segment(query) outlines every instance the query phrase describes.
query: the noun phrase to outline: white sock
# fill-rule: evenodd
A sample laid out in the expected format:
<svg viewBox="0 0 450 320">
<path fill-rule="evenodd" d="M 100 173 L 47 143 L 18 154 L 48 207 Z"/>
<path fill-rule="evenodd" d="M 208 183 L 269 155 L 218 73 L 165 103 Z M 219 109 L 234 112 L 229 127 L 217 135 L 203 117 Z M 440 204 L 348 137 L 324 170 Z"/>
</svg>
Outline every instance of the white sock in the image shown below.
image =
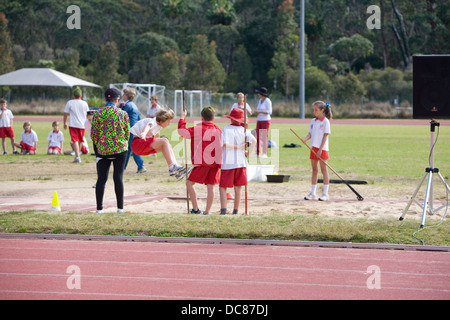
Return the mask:
<svg viewBox="0 0 450 320">
<path fill-rule="evenodd" d="M 329 185 L 324 185 L 323 188 L 323 193 L 326 195 L 328 195 Z"/>
<path fill-rule="evenodd" d="M 316 193 L 316 189 L 317 185 L 311 185 L 311 194 L 315 195 Z"/>
</svg>

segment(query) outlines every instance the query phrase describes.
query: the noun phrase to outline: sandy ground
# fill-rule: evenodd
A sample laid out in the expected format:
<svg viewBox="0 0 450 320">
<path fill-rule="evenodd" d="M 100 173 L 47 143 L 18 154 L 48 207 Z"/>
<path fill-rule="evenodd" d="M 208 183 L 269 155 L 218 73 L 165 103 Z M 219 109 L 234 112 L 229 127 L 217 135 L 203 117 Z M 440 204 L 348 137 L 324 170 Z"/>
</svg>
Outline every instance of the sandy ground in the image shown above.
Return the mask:
<svg viewBox="0 0 450 320">
<path fill-rule="evenodd" d="M 358 201 L 355 194 L 344 184 L 330 184 L 330 201 L 325 202 L 304 200 L 303 197 L 309 193 L 310 185 L 309 177 L 292 175 L 290 181 L 284 183 L 250 182 L 248 188 L 248 206 L 250 215 L 285 214 L 315 215 L 351 218 L 363 218 L 372 219 L 381 218 L 398 219 L 401 215 L 419 182 L 420 177 L 406 181 L 371 181 L 366 185 L 352 185 L 364 197 L 364 201 Z M 81 164 L 73 164 L 69 156 L 59 158 L 53 165 L 39 161 L 28 162 L 27 169 L 24 173 L 22 160 L 16 163 L 0 162 L 0 211 L 13 210 L 50 210 L 54 191 L 56 190 L 62 211 L 79 211 L 90 212 L 95 210 L 95 190 L 93 186 L 96 181 L 95 163 L 93 158 L 88 158 Z M 125 211 L 149 214 L 156 213 L 185 214 L 187 210 L 186 201 L 186 191 L 184 180 L 178 181 L 168 176 L 166 167 L 160 165 L 161 159 L 157 159 L 155 165 L 146 164 L 149 171 L 143 174 L 136 174 L 133 162 L 124 175 L 125 191 Z M 104 203 L 106 212 L 116 212 L 114 185 L 111 172 L 107 186 Z M 406 219 L 421 219 L 422 209 L 414 202 L 406 215 Z M 206 186 L 196 185 L 199 198 L 200 209 L 204 210 L 206 203 Z M 442 187 L 436 187 L 434 204 L 437 208 L 445 202 L 445 194 Z M 220 210 L 219 191 L 217 186 L 215 192 L 215 200 L 211 214 L 218 214 Z M 423 203 L 425 184 L 417 196 L 419 202 Z M 441 219 L 445 210 L 440 210 L 430 219 Z M 242 199 L 239 212 L 244 213 L 244 192 L 242 192 Z M 228 200 L 229 213 L 233 208 L 233 200 Z M 322 193 L 322 185 L 318 185 L 318 194 Z"/>
</svg>

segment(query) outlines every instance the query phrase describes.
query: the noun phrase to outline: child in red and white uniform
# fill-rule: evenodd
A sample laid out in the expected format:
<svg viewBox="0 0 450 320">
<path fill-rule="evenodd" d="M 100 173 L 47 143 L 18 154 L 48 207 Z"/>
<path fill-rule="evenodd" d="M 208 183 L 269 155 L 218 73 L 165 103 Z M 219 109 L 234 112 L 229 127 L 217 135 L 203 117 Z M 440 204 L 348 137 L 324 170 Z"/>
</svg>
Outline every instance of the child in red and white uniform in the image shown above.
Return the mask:
<svg viewBox="0 0 450 320">
<path fill-rule="evenodd" d="M 322 101 L 317 101 L 313 103 L 313 110 L 315 117 L 311 121 L 308 134 L 303 141 L 306 145 L 306 141 L 311 140 L 310 146 L 314 152 L 311 151 L 310 156 L 312 169 L 311 192 L 303 199 L 308 200 L 313 200 L 317 199 L 316 193 L 316 190 L 318 178 L 318 165 L 320 161 L 320 166 L 323 177 L 323 192 L 322 196 L 318 198 L 318 200 L 323 201 L 329 200 L 328 192 L 329 188 L 329 176 L 326 164 L 319 159 L 318 156 L 326 162 L 329 158 L 329 148 L 328 137 L 331 132 L 330 125 L 330 121 L 332 118 L 331 107 L 329 104 Z"/>
<path fill-rule="evenodd" d="M 244 121 L 244 110 L 237 108 L 231 111 L 230 116 L 225 116 L 231 120 L 231 124 L 224 127 L 222 133 L 222 155 L 221 174 L 219 187 L 220 193 L 221 210 L 220 214 L 224 216 L 227 212 L 227 188 L 234 188 L 235 193 L 234 200 L 234 207 L 233 214 L 237 214 L 239 209 L 242 186 L 247 185 L 247 174 L 246 169 L 248 165 L 247 159 L 248 155 L 252 152 L 256 145 L 256 139 L 249 130 L 245 135 L 245 131 L 242 125 Z M 245 140 L 251 144 L 248 152 L 245 151 Z"/>
<path fill-rule="evenodd" d="M 135 125 L 129 130 L 134 136 L 131 146 L 133 153 L 143 156 L 153 154 L 160 152 L 163 154 L 169 168 L 169 176 L 175 176 L 176 180 L 180 180 L 185 176 L 186 172 L 185 167 L 178 165 L 171 145 L 168 139 L 164 138 L 159 138 L 159 134 L 160 130 L 169 126 L 171 121 L 174 117 L 174 114 L 172 110 L 162 110 L 157 113 L 155 118 L 145 118 L 135 123 Z"/>
<path fill-rule="evenodd" d="M 246 109 L 247 115 L 248 117 L 252 115 L 252 110 L 248 102 L 244 108 L 244 94 L 241 92 L 239 92 L 236 97 L 237 101 L 237 102 L 233 104 L 231 110 L 232 110 L 236 108 Z"/>
<path fill-rule="evenodd" d="M 214 199 L 214 186 L 219 184 L 220 180 L 220 166 L 222 158 L 222 153 L 221 138 L 222 130 L 213 123 L 215 115 L 215 110 L 211 107 L 205 107 L 201 112 L 202 122 L 191 128 L 186 128 L 186 122 L 185 120 L 186 114 L 185 110 L 182 114 L 178 124 L 178 132 L 184 139 L 191 139 L 191 160 L 194 167 L 188 178 L 186 185 L 193 207 L 190 213 L 199 214 L 203 212 L 199 208 L 197 200 L 197 194 L 194 186 L 196 182 L 207 186 L 207 199 L 206 208 L 202 215 L 209 215 Z"/>
<path fill-rule="evenodd" d="M 59 129 L 59 123 L 55 120 L 52 124 L 53 130 L 49 133 L 48 138 L 49 143 L 48 144 L 48 150 L 47 154 L 51 155 L 54 154 L 62 154 L 64 136 L 63 132 Z"/>
<path fill-rule="evenodd" d="M 4 99 L 0 99 L 0 137 L 2 140 L 3 154 L 5 155 L 7 154 L 6 147 L 6 138 L 10 138 L 13 151 L 14 154 L 18 153 L 16 150 L 14 140 L 15 137 L 13 129 L 13 119 L 14 117 L 12 112 L 7 107 L 7 101 Z"/>
<path fill-rule="evenodd" d="M 20 143 L 15 143 L 16 147 L 21 149 L 23 155 L 24 155 L 28 153 L 33 156 L 36 152 L 37 145 L 38 139 L 36 132 L 32 129 L 31 123 L 29 121 L 25 121 L 23 125 L 24 131 L 21 135 L 21 138 Z"/>
</svg>

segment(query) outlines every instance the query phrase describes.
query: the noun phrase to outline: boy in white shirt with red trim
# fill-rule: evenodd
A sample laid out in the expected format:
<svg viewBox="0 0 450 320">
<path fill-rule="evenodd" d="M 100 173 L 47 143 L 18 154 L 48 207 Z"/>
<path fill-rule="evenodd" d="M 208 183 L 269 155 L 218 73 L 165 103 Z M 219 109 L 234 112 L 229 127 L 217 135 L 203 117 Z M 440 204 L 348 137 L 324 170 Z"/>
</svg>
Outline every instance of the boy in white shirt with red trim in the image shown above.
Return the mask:
<svg viewBox="0 0 450 320">
<path fill-rule="evenodd" d="M 58 121 L 54 121 L 52 124 L 53 130 L 49 133 L 48 138 L 49 143 L 48 144 L 48 150 L 47 154 L 52 155 L 62 154 L 64 136 L 63 132 L 59 129 L 59 125 Z"/>
<path fill-rule="evenodd" d="M 131 146 L 133 153 L 143 156 L 153 154 L 160 152 L 163 154 L 169 168 L 169 176 L 175 176 L 177 180 L 180 180 L 191 171 L 186 172 L 186 168 L 182 166 L 178 165 L 171 145 L 168 139 L 164 138 L 159 138 L 159 134 L 160 130 L 169 126 L 171 121 L 174 117 L 174 112 L 171 110 L 164 110 L 164 109 L 157 113 L 155 118 L 145 118 L 135 123 L 135 125 L 129 130 L 134 136 Z"/>
<path fill-rule="evenodd" d="M 242 186 L 247 185 L 247 174 L 246 169 L 248 164 L 247 159 L 248 155 L 252 152 L 256 145 L 256 139 L 248 130 L 246 134 L 242 125 L 244 121 L 244 110 L 236 108 L 231 111 L 230 116 L 225 116 L 231 120 L 231 124 L 224 127 L 222 133 L 222 155 L 221 174 L 219 186 L 220 196 L 221 210 L 220 214 L 223 215 L 227 214 L 227 188 L 234 188 L 235 193 L 234 200 L 234 207 L 233 214 L 237 214 L 239 209 Z M 251 144 L 248 152 L 245 151 L 245 140 Z"/>
<path fill-rule="evenodd" d="M 0 99 L 0 137 L 2 140 L 3 154 L 5 155 L 7 154 L 6 147 L 6 138 L 10 138 L 13 151 L 14 155 L 18 153 L 16 150 L 14 141 L 15 135 L 12 127 L 13 125 L 13 119 L 14 117 L 11 111 L 7 107 L 7 101 L 4 99 Z"/>
</svg>

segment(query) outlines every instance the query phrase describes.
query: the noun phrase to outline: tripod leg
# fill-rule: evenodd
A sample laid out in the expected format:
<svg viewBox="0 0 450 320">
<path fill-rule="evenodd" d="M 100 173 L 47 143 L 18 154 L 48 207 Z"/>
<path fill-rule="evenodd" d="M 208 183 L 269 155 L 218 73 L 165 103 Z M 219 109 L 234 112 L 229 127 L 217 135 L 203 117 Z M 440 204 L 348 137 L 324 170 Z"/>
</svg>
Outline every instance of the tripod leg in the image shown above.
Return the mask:
<svg viewBox="0 0 450 320">
<path fill-rule="evenodd" d="M 445 180 L 440 173 L 439 171 L 438 174 L 438 175 L 441 180 L 446 188 L 448 192 L 450 192 L 450 188 L 448 184 L 447 184 Z"/>
<path fill-rule="evenodd" d="M 411 198 L 411 199 L 408 203 L 401 216 L 399 219 L 401 221 L 403 220 L 406 214 L 415 198 L 427 174 L 428 173 L 425 173 L 419 183 Z"/>
<path fill-rule="evenodd" d="M 432 184 L 433 172 L 431 169 L 428 174 L 428 181 L 427 186 L 424 203 L 421 224 L 420 228 L 424 228 L 427 211 L 428 201 L 429 203 L 431 184 Z"/>
<path fill-rule="evenodd" d="M 443 177 L 442 176 L 438 171 L 437 173 L 441 181 L 446 189 L 447 193 L 450 193 L 450 188 Z M 441 206 L 435 209 L 433 207 L 433 211 L 432 214 L 434 214 L 440 210 L 446 207 L 450 202 L 448 200 L 448 195 L 447 198 L 447 202 Z"/>
</svg>

